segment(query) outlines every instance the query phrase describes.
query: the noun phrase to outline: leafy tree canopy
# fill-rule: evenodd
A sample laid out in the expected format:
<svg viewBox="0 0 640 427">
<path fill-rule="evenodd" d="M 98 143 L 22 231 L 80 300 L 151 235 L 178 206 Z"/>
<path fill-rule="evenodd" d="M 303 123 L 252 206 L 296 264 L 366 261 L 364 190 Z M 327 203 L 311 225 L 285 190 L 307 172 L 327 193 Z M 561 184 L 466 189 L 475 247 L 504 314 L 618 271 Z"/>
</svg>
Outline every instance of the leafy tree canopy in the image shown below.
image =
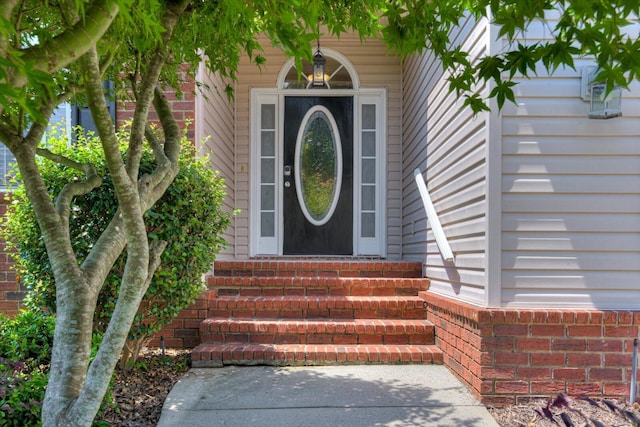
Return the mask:
<svg viewBox="0 0 640 427">
<path fill-rule="evenodd" d="M 235 77 L 240 55 L 245 51 L 259 64 L 263 62 L 256 36 L 266 34 L 289 55 L 310 59 L 310 46 L 317 36 L 317 23 L 322 22 L 331 35 L 354 29 L 364 36 L 379 36 L 399 55 L 408 55 L 428 49 L 441 59 L 444 67 L 451 71 L 451 89 L 467 96 L 468 104 L 477 110 L 485 108 L 478 95 L 472 93 L 475 82 L 492 80 L 497 83 L 493 94 L 502 102 L 513 97 L 511 85 L 500 84 L 518 74 L 534 74 L 536 64 L 541 63 L 551 71 L 563 66 L 572 67 L 576 56 L 592 56 L 601 68 L 600 78 L 610 84 L 626 86 L 640 75 L 640 43 L 637 26 L 640 4 L 638 0 L 509 1 L 485 0 L 369 0 L 356 2 L 307 0 L 293 0 L 284 2 L 219 0 L 215 1 L 190 1 L 176 28 L 179 37 L 168 40 L 167 52 L 170 56 L 162 72 L 162 81 L 175 86 L 184 64 L 190 64 L 188 70 L 193 73 L 204 54 L 208 66 L 231 78 Z M 181 3 L 156 0 L 47 1 L 3 0 L 0 21 L 0 103 L 4 108 L 4 119 L 19 120 L 17 106 L 37 115 L 41 96 L 73 96 L 82 80 L 73 65 L 87 41 L 99 39 L 103 72 L 117 82 L 130 83 L 121 77 L 142 74 L 155 44 L 162 36 L 161 18 L 165 3 Z M 450 41 L 450 30 L 458 25 L 465 14 L 488 19 L 500 27 L 499 34 L 509 40 L 518 40 L 533 22 L 547 19 L 550 31 L 547 39 L 514 44 L 501 53 L 473 58 Z"/>
</svg>

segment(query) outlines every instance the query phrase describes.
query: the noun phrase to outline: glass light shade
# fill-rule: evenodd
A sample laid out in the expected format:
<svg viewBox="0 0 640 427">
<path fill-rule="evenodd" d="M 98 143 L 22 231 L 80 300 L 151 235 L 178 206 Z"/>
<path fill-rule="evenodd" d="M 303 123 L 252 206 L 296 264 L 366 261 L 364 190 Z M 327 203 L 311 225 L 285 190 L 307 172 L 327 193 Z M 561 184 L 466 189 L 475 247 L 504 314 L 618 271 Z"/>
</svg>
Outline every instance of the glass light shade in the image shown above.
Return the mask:
<svg viewBox="0 0 640 427">
<path fill-rule="evenodd" d="M 322 55 L 318 49 L 314 57 L 313 70 L 313 86 L 324 86 L 325 82 L 325 71 L 326 59 Z"/>
<path fill-rule="evenodd" d="M 621 116 L 622 114 L 621 108 L 622 90 L 620 87 L 614 87 L 607 95 L 606 90 L 606 83 L 596 83 L 591 85 L 591 97 L 589 118 L 596 119 L 607 119 Z"/>
</svg>

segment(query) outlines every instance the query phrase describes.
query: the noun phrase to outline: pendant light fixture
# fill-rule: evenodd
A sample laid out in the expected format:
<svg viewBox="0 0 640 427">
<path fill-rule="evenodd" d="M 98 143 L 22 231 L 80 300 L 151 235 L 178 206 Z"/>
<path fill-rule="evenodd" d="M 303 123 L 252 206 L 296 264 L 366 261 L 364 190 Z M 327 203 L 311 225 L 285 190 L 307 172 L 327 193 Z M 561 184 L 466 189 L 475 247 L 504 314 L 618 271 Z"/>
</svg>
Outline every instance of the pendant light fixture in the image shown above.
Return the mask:
<svg viewBox="0 0 640 427">
<path fill-rule="evenodd" d="M 312 83 L 314 87 L 325 87 L 325 70 L 326 60 L 322 54 L 320 48 L 320 40 L 319 23 L 318 25 L 318 32 L 317 49 L 315 54 L 313 58 L 313 68 Z"/>
</svg>

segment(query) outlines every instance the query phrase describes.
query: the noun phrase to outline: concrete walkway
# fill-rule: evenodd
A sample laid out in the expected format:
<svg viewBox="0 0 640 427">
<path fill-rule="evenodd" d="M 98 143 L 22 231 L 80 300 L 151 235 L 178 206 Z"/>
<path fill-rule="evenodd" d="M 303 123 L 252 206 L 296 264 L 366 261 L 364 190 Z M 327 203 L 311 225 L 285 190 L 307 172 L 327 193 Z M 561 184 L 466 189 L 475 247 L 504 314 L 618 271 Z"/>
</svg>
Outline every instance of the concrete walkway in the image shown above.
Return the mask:
<svg viewBox="0 0 640 427">
<path fill-rule="evenodd" d="M 253 367 L 193 368 L 171 391 L 164 404 L 158 427 L 239 426 L 259 427 L 316 426 L 457 426 L 499 426 L 490 414 L 456 378 L 442 365 L 367 365 L 361 366 L 286 367 Z"/>
</svg>

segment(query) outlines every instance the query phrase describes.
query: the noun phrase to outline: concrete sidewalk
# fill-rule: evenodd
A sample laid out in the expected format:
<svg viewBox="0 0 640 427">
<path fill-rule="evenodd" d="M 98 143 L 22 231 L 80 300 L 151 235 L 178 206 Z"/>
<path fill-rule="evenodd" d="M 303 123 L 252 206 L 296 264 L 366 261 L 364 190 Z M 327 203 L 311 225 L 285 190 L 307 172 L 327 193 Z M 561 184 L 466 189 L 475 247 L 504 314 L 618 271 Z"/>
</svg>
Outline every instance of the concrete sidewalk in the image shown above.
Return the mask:
<svg viewBox="0 0 640 427">
<path fill-rule="evenodd" d="M 499 426 L 490 414 L 456 378 L 442 365 L 367 365 L 361 366 L 286 367 L 248 367 L 200 368 L 192 369 L 171 391 L 164 404 L 158 427 L 239 426 L 324 426 L 475 426 Z"/>
</svg>

